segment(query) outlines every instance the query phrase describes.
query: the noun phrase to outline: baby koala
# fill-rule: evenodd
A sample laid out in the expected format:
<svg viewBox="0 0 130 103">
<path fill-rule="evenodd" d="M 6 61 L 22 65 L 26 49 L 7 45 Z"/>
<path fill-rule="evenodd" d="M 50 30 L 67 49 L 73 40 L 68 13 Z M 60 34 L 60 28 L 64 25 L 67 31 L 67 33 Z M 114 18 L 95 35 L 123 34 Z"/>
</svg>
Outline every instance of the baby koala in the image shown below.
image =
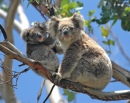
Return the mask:
<svg viewBox="0 0 130 103">
<path fill-rule="evenodd" d="M 22 31 L 21 36 L 26 43 L 26 51 L 27 57 L 32 59 L 40 61 L 46 69 L 47 69 L 51 72 L 56 72 L 59 66 L 59 60 L 54 51 L 53 50 L 53 49 L 55 50 L 57 49 L 54 49 L 55 48 L 56 40 L 55 38 L 50 37 L 47 33 L 46 23 L 36 23 L 34 26 L 34 27 L 26 29 Z M 37 74 L 41 75 L 41 74 L 37 72 L 39 71 L 34 71 L 38 73 Z"/>
<path fill-rule="evenodd" d="M 79 14 L 75 14 L 71 17 L 68 17 L 60 19 L 56 17 L 52 17 L 49 22 L 48 27 L 49 33 L 50 33 L 52 37 L 57 37 L 59 40 L 61 44 L 61 48 L 62 48 L 64 53 L 64 57 L 60 68 L 58 69 L 58 73 L 56 73 L 56 82 L 58 82 L 62 79 L 66 79 L 70 81 L 77 82 L 94 89 L 99 90 L 103 90 L 110 81 L 111 78 L 113 73 L 112 70 L 112 65 L 110 60 L 108 56 L 101 46 L 100 46 L 84 32 L 84 21 L 83 17 Z"/>
</svg>

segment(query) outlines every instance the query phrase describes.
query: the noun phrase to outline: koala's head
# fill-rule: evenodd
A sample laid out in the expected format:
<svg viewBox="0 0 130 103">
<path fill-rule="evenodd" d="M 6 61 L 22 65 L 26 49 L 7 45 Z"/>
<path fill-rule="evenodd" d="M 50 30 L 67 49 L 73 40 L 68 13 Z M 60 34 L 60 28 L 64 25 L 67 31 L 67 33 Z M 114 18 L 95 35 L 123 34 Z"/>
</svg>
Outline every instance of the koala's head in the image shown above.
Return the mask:
<svg viewBox="0 0 130 103">
<path fill-rule="evenodd" d="M 84 29 L 84 21 L 83 17 L 79 14 L 75 13 L 73 16 L 66 18 L 64 18 L 60 19 L 56 17 L 52 17 L 50 20 L 48 24 L 48 31 L 51 35 L 52 36 L 57 36 L 60 41 L 67 42 L 72 40 L 76 38 L 77 36 L 77 38 L 81 35 L 80 31 Z"/>
<path fill-rule="evenodd" d="M 36 27 L 37 26 L 30 28 L 26 29 L 21 32 L 21 36 L 26 43 L 33 44 L 37 44 L 42 42 L 47 38 L 48 34 L 46 32 L 47 30 L 42 28 Z"/>
</svg>

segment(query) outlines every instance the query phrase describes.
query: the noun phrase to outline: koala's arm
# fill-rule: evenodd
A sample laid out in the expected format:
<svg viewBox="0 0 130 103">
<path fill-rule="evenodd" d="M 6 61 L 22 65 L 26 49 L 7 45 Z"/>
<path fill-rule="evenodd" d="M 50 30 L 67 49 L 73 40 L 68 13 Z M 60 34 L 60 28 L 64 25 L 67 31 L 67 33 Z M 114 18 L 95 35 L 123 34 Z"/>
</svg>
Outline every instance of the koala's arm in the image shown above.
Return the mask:
<svg viewBox="0 0 130 103">
<path fill-rule="evenodd" d="M 59 54 L 63 54 L 63 50 L 59 44 L 57 44 L 52 48 L 55 53 Z"/>
<path fill-rule="evenodd" d="M 70 77 L 72 72 L 73 72 L 77 65 L 79 60 L 80 60 L 82 53 L 78 53 L 80 52 L 80 47 L 76 44 L 72 45 L 72 46 L 68 48 L 66 52 L 63 60 L 60 68 L 58 73 L 59 77 L 63 78 L 61 79 L 66 78 Z"/>
</svg>

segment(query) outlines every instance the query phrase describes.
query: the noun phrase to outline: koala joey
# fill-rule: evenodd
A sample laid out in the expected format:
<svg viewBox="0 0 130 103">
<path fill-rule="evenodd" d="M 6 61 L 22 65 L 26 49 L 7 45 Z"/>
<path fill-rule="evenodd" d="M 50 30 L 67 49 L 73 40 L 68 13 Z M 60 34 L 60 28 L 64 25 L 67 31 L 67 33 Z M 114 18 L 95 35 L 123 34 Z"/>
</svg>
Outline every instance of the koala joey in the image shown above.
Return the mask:
<svg viewBox="0 0 130 103">
<path fill-rule="evenodd" d="M 53 50 L 55 48 L 56 40 L 56 39 L 49 36 L 48 36 L 47 32 L 46 23 L 37 23 L 34 27 L 26 29 L 22 31 L 21 36 L 26 43 L 26 51 L 27 57 L 32 59 L 40 61 L 46 69 L 47 69 L 51 72 L 56 72 L 56 70 L 57 70 L 59 66 L 59 62 L 58 58 Z M 34 71 L 37 72 L 39 71 Z M 38 74 L 40 75 L 39 72 Z"/>
<path fill-rule="evenodd" d="M 83 31 L 84 26 L 84 21 L 83 17 L 79 14 L 75 14 L 71 17 L 67 18 L 59 19 L 56 17 L 52 17 L 50 21 L 49 20 L 48 28 L 50 31 L 51 36 L 54 37 L 56 36 L 59 40 L 61 44 L 61 48 L 62 48 L 64 53 L 64 57 L 60 68 L 59 69 L 57 74 L 56 75 L 56 79 L 57 77 L 58 81 L 62 79 L 67 79 L 74 82 L 78 82 L 82 84 L 95 89 L 100 90 L 104 89 L 109 82 L 111 78 L 113 73 L 112 70 L 112 65 L 110 60 L 105 51 L 92 39 Z"/>
</svg>

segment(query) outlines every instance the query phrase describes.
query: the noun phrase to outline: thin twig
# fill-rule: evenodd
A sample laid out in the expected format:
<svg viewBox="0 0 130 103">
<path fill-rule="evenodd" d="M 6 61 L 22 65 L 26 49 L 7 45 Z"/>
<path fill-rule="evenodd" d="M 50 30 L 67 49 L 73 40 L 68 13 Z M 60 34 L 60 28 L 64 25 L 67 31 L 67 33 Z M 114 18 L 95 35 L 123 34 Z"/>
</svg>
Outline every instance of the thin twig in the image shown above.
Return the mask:
<svg viewBox="0 0 130 103">
<path fill-rule="evenodd" d="M 41 96 L 44 84 L 45 84 L 45 79 L 43 79 L 40 89 L 38 93 L 38 94 L 37 98 L 36 103 L 38 103 L 39 100 Z"/>
<path fill-rule="evenodd" d="M 35 8 L 35 9 L 39 11 L 39 12 L 46 21 L 47 21 L 46 17 L 45 16 L 39 8 L 39 4 L 35 1 L 31 2 L 31 3 Z"/>
<path fill-rule="evenodd" d="M 114 38 L 118 45 L 121 52 L 122 53 L 129 63 L 130 65 L 130 57 L 127 55 L 122 46 L 116 35 L 110 30 L 111 36 Z"/>
</svg>

